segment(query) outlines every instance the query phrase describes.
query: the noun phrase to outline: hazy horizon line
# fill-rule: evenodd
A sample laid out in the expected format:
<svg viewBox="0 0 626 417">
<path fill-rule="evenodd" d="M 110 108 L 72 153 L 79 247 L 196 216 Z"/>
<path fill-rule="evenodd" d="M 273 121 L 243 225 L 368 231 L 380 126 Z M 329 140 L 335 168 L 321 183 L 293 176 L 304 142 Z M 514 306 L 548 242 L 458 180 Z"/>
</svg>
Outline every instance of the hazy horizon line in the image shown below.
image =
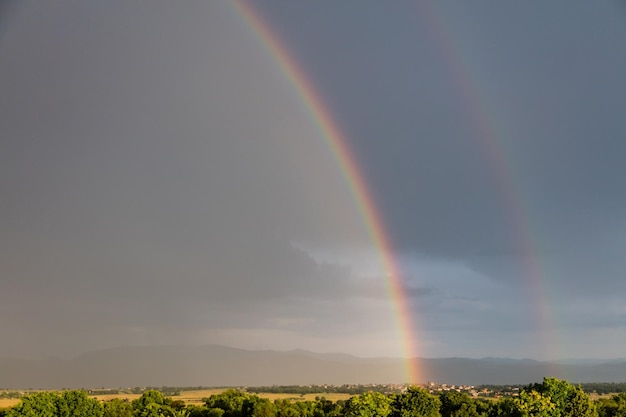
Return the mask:
<svg viewBox="0 0 626 417">
<path fill-rule="evenodd" d="M 333 351 L 317 351 L 304 348 L 279 349 L 277 348 L 253 348 L 214 343 L 205 343 L 201 344 L 136 344 L 120 345 L 91 349 L 76 353 L 64 355 L 47 355 L 23 357 L 0 355 L 0 359 L 9 360 L 23 360 L 27 361 L 50 360 L 71 360 L 91 353 L 124 349 L 181 348 L 193 348 L 216 347 L 249 352 L 304 353 L 319 355 L 337 355 L 348 356 L 357 359 L 374 359 L 407 360 L 411 359 L 426 360 L 456 359 L 479 360 L 526 361 L 531 361 L 543 363 L 577 363 L 592 362 L 596 364 L 606 362 L 626 361 L 625 357 L 571 357 L 544 359 L 539 359 L 527 357 L 501 356 L 486 355 L 481 357 L 475 356 L 454 355 L 446 356 L 422 356 L 410 357 L 375 355 L 373 356 L 365 356 L 347 352 Z"/>
</svg>

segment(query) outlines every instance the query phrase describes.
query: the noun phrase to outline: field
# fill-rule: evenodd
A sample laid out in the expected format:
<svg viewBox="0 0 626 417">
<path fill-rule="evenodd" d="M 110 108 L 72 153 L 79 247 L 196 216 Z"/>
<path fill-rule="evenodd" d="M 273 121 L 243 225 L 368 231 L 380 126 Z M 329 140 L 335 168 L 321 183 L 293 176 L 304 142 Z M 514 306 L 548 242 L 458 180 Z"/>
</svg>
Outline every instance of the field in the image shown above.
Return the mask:
<svg viewBox="0 0 626 417">
<path fill-rule="evenodd" d="M 323 393 L 305 394 L 301 395 L 297 394 L 267 393 L 259 393 L 258 396 L 262 398 L 266 398 L 272 401 L 279 399 L 289 399 L 295 401 L 309 400 L 312 401 L 317 397 L 324 397 L 328 400 L 334 401 L 341 400 L 345 400 L 351 397 L 351 394 L 335 393 Z M 214 389 L 195 390 L 187 391 L 182 391 L 180 395 L 171 397 L 176 400 L 181 400 L 190 405 L 203 405 L 202 399 L 224 391 L 223 387 Z M 104 401 L 108 401 L 115 398 L 126 399 L 130 401 L 139 398 L 141 394 L 122 393 L 118 394 L 96 395 L 91 397 Z M 19 399 L 14 399 L 0 398 L 0 409 L 13 406 L 19 402 Z"/>
<path fill-rule="evenodd" d="M 296 401 L 305 400 L 313 401 L 317 397 L 324 397 L 328 400 L 336 401 L 339 400 L 345 400 L 351 397 L 351 394 L 335 393 L 316 393 L 299 395 L 301 394 L 279 393 L 259 393 L 258 396 L 262 398 L 266 398 L 272 401 L 279 399 L 288 399 Z M 223 391 L 223 389 L 209 389 L 211 390 L 187 391 L 181 392 L 180 396 L 172 397 L 175 399 L 183 400 L 188 404 L 203 404 L 202 398 L 206 398 L 213 394 L 219 393 Z"/>
<path fill-rule="evenodd" d="M 0 401 L 0 409 L 10 407 L 18 403 L 19 401 L 19 399 L 11 399 L 1 398 Z"/>
</svg>

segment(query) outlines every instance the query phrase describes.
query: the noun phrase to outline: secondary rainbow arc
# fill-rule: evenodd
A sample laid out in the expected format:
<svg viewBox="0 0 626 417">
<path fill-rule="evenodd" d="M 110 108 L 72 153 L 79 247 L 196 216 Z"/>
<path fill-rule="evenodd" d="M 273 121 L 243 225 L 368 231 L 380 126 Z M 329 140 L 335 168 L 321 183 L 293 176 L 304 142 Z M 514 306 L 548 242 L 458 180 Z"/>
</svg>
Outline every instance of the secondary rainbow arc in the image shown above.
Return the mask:
<svg viewBox="0 0 626 417">
<path fill-rule="evenodd" d="M 471 60 L 464 54 L 463 49 L 458 43 L 459 36 L 454 36 L 454 31 L 444 20 L 445 14 L 438 10 L 437 2 L 431 1 L 416 2 L 421 16 L 420 21 L 425 23 L 435 42 L 447 69 L 451 80 L 458 92 L 464 107 L 472 121 L 475 131 L 478 135 L 478 143 L 496 181 L 499 196 L 508 215 L 513 237 L 518 247 L 518 253 L 521 257 L 523 272 L 529 288 L 529 295 L 535 311 L 535 328 L 542 332 L 543 338 L 537 341 L 543 346 L 544 354 L 556 360 L 560 343 L 556 329 L 554 312 L 551 307 L 545 282 L 546 276 L 538 243 L 532 228 L 533 224 L 528 207 L 526 207 L 520 182 L 516 178 L 511 157 L 505 146 L 506 130 L 502 127 L 482 90 L 481 84 L 472 70 Z"/>
<path fill-rule="evenodd" d="M 392 244 L 372 194 L 368 188 L 363 174 L 348 145 L 348 141 L 317 91 L 310 79 L 292 56 L 286 46 L 254 7 L 248 2 L 237 0 L 232 3 L 268 51 L 291 84 L 324 138 L 339 168 L 347 182 L 358 210 L 370 237 L 378 251 L 381 263 L 386 271 L 388 292 L 395 308 L 396 328 L 406 359 L 406 372 L 407 382 L 414 383 L 420 382 L 420 374 L 415 360 L 418 355 L 414 318 L 404 291 L 404 287 L 399 266 L 395 260 Z"/>
</svg>

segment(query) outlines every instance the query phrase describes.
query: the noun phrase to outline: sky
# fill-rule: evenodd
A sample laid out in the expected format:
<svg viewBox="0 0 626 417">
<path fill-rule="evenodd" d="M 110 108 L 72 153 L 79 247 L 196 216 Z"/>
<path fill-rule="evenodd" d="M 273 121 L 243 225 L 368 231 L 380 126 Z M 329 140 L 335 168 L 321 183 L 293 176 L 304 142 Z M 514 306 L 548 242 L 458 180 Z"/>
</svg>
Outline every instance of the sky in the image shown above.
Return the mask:
<svg viewBox="0 0 626 417">
<path fill-rule="evenodd" d="M 618 2 L 557 1 L 549 2 L 320 1 L 304 2 L 273 0 L 236 5 L 227 1 L 64 1 L 4 3 L 0 10 L 0 304 L 0 357 L 67 357 L 91 350 L 121 346 L 222 344 L 241 348 L 351 353 L 358 356 L 497 357 L 546 359 L 622 357 L 626 339 L 626 192 L 626 118 L 622 115 L 626 104 L 626 8 Z M 242 10 L 249 10 L 273 33 L 338 128 L 379 215 L 398 274 L 405 310 L 390 290 L 390 277 L 352 184 L 312 114 L 310 105 Z"/>
</svg>

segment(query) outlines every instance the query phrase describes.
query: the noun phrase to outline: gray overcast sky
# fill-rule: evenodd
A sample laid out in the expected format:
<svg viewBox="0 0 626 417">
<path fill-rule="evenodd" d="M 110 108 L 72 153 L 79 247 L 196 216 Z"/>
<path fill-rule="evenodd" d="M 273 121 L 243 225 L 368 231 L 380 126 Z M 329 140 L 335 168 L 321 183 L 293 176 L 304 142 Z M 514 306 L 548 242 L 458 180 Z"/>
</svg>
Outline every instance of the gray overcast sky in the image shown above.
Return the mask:
<svg viewBox="0 0 626 417">
<path fill-rule="evenodd" d="M 344 177 L 298 94 L 243 16 L 228 2 L 23 1 L 0 7 L 0 330 L 4 336 L 0 356 L 66 356 L 94 349 L 125 345 L 220 343 L 237 347 L 347 352 L 363 356 L 404 356 L 384 274 Z M 416 326 L 413 330 L 420 356 L 535 357 L 621 357 L 626 340 L 626 194 L 624 190 L 626 171 L 626 42 L 626 10 L 617 2 L 558 1 L 550 2 L 299 2 L 269 1 L 254 3 L 260 16 L 281 37 L 340 125 L 378 205 L 393 245 Z"/>
</svg>

